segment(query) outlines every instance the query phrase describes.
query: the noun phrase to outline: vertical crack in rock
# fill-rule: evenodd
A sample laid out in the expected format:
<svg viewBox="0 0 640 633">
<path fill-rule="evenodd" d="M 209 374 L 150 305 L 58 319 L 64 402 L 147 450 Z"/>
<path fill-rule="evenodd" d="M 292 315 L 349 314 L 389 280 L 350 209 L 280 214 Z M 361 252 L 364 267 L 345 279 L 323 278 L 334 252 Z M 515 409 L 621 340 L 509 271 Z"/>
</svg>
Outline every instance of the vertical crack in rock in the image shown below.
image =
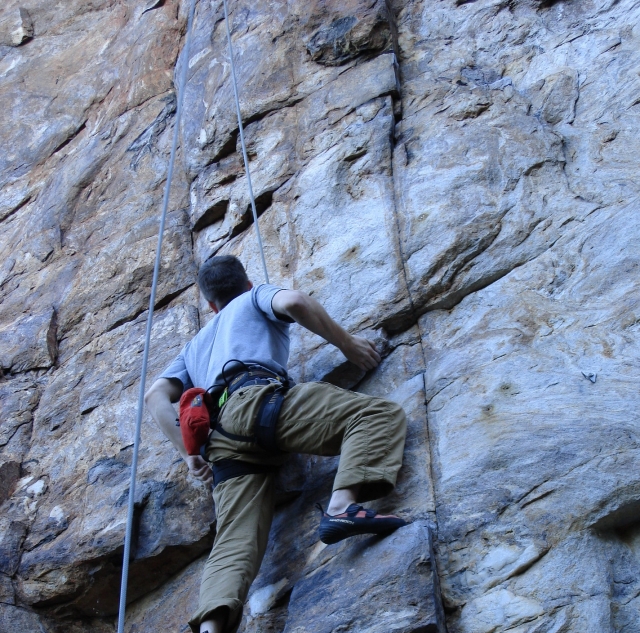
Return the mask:
<svg viewBox="0 0 640 633">
<path fill-rule="evenodd" d="M 401 227 L 398 204 L 398 181 L 395 176 L 396 152 L 397 148 L 396 139 L 396 131 L 394 127 L 390 141 L 392 145 L 392 158 L 391 163 L 393 187 L 394 191 L 393 214 L 396 230 L 396 242 L 405 290 L 409 299 L 412 322 L 417 322 L 418 316 L 409 284 L 405 262 L 406 258 L 403 249 Z M 432 490 L 436 520 L 434 532 L 437 539 L 437 515 L 438 501 L 434 485 L 434 476 L 433 465 L 436 458 L 429 428 L 428 403 L 426 397 L 426 378 L 425 373 L 427 358 L 424 346 L 422 333 L 420 331 L 419 340 L 420 356 L 422 360 L 422 380 L 425 387 L 425 396 L 421 401 L 426 437 L 426 449 L 430 454 L 427 476 L 428 484 Z M 434 631 L 446 631 L 445 616 L 442 603 L 438 565 L 438 559 L 432 538 L 429 538 L 429 548 L 430 566 L 433 584 L 437 598 L 434 605 L 436 612 L 436 620 L 440 624 L 433 627 Z M 403 96 L 400 87 L 401 83 L 402 61 L 399 51 L 396 22 L 394 17 L 392 29 L 394 34 L 394 49 L 396 51 L 398 87 L 398 97 L 399 109 L 393 108 L 396 115 L 395 124 L 398 125 L 402 119 L 402 104 Z M 390 5 L 388 11 L 392 11 Z"/>
</svg>

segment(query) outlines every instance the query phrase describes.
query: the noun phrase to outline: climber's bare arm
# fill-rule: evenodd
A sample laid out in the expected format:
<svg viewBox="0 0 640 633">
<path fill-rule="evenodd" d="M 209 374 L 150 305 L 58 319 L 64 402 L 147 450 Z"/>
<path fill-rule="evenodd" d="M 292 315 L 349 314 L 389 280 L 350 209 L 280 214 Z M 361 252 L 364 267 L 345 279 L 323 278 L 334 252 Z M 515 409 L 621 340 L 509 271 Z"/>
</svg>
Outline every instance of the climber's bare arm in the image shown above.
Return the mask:
<svg viewBox="0 0 640 633">
<path fill-rule="evenodd" d="M 145 403 L 151 415 L 165 435 L 172 443 L 186 462 L 192 475 L 202 481 L 208 482 L 212 481 L 212 473 L 210 468 L 203 458 L 199 456 L 191 456 L 187 455 L 182 438 L 180 427 L 176 425 L 177 415 L 172 403 L 177 402 L 182 394 L 183 388 L 180 380 L 161 378 L 157 379 L 145 395 Z"/>
<path fill-rule="evenodd" d="M 179 426 L 176 425 L 177 415 L 172 403 L 178 401 L 182 393 L 182 385 L 179 380 L 172 379 L 160 378 L 154 382 L 145 395 L 145 403 L 151 415 L 162 431 L 180 453 L 186 461 L 187 455 L 183 442 Z"/>
<path fill-rule="evenodd" d="M 276 314 L 287 316 L 312 332 L 319 335 L 332 344 L 339 348 L 348 359 L 363 370 L 369 370 L 377 367 L 380 362 L 381 358 L 373 343 L 362 337 L 352 335 L 345 330 L 330 317 L 320 303 L 308 295 L 300 291 L 282 290 L 273 295 L 272 308 Z"/>
</svg>

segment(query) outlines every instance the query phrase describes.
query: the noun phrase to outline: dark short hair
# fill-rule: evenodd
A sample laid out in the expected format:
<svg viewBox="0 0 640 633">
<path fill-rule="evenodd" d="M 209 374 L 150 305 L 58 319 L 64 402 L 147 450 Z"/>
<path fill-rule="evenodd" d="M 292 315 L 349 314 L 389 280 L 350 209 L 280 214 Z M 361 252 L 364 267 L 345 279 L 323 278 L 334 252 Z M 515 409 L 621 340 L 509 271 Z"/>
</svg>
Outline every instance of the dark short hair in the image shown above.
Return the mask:
<svg viewBox="0 0 640 633">
<path fill-rule="evenodd" d="M 247 290 L 248 277 L 242 264 L 236 257 L 229 255 L 211 257 L 206 260 L 200 268 L 198 275 L 198 286 L 207 301 L 216 303 L 219 307 L 223 307 L 235 298 Z"/>
</svg>

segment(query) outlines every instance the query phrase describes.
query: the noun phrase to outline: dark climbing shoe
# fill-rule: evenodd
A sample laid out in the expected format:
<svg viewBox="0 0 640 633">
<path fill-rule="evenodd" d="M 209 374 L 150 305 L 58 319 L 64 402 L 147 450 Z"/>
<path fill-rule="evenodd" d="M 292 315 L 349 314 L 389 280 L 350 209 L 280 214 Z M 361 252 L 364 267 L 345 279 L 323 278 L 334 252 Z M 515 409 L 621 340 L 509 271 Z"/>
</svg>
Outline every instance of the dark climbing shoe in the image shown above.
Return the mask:
<svg viewBox="0 0 640 633">
<path fill-rule="evenodd" d="M 320 504 L 315 505 L 322 513 L 319 531 L 320 540 L 326 544 L 333 544 L 352 536 L 365 534 L 386 535 L 408 524 L 402 519 L 393 515 L 378 515 L 375 510 L 366 509 L 356 504 L 351 504 L 344 513 L 336 515 L 330 515 L 325 512 Z"/>
</svg>

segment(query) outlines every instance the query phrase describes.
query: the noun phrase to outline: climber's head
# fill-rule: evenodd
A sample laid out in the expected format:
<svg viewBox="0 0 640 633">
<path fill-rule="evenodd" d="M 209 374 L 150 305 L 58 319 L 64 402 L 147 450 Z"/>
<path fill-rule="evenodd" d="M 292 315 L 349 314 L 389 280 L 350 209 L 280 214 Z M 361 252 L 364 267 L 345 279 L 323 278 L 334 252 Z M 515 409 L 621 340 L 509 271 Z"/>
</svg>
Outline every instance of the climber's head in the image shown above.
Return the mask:
<svg viewBox="0 0 640 633">
<path fill-rule="evenodd" d="M 203 295 L 211 307 L 216 313 L 227 305 L 231 301 L 253 287 L 241 262 L 236 257 L 227 255 L 208 258 L 201 266 L 198 275 L 198 285 Z"/>
</svg>

